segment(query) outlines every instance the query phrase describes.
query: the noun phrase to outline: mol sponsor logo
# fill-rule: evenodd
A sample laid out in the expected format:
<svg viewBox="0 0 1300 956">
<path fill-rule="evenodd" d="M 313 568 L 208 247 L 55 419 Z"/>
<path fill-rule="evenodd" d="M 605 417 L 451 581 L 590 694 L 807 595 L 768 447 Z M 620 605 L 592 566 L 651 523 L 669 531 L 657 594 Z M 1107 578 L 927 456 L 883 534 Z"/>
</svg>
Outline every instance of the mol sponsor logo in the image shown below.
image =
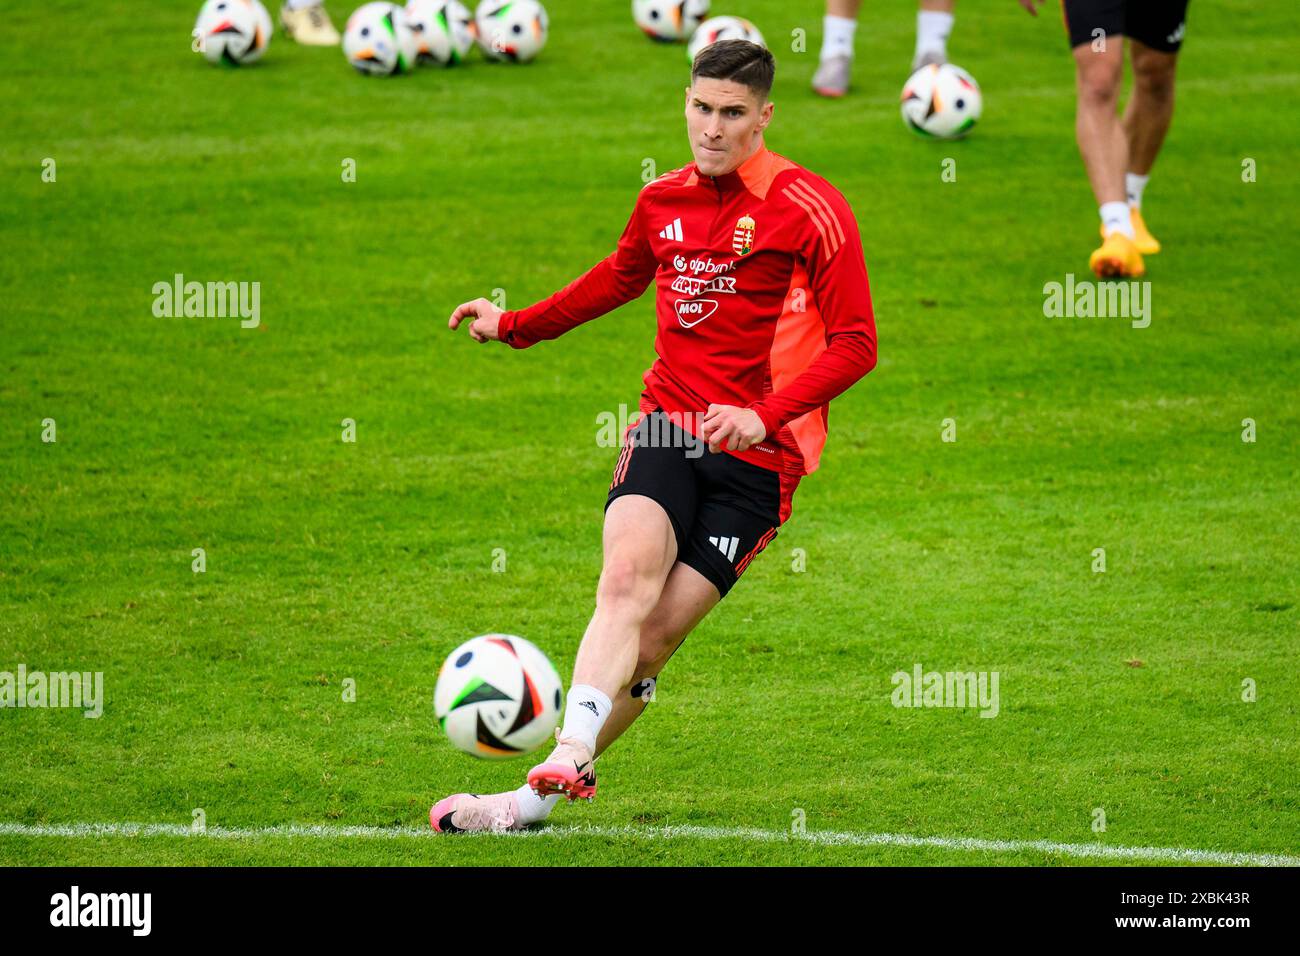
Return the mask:
<svg viewBox="0 0 1300 956">
<path fill-rule="evenodd" d="M 707 299 L 693 299 L 689 300 L 679 300 L 674 304 L 679 323 L 684 328 L 692 328 L 713 314 L 718 308 L 718 301 Z"/>
</svg>

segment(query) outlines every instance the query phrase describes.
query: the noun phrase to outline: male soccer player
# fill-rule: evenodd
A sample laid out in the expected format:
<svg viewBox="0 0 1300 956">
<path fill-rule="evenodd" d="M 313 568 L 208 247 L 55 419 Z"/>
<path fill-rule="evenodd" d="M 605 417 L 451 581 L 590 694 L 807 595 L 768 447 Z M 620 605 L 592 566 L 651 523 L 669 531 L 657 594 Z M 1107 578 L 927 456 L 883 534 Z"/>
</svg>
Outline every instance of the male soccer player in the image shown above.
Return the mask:
<svg viewBox="0 0 1300 956">
<path fill-rule="evenodd" d="M 1076 138 L 1100 210 L 1102 245 L 1090 255 L 1090 269 L 1100 277 L 1138 277 L 1145 273 L 1143 256 L 1159 253 L 1161 246 L 1148 230 L 1141 213 L 1143 191 L 1170 124 L 1174 103 L 1174 82 L 1177 57 L 1183 41 L 1188 0 L 1063 0 L 1064 15 L 1076 66 L 1077 92 Z M 1123 74 L 1123 46 L 1127 36 L 1135 84 L 1121 120 L 1116 113 Z M 1035 4 L 1044 0 L 1018 0 L 1025 9 L 1036 16 Z"/>
<path fill-rule="evenodd" d="M 824 32 L 818 67 L 812 81 L 813 90 L 820 95 L 835 98 L 844 96 L 848 92 L 853 55 L 854 36 L 862 0 L 826 0 L 826 13 L 823 24 Z M 928 64 L 942 64 L 947 62 L 946 44 L 954 23 L 955 0 L 919 0 L 915 46 L 912 68 L 913 72 Z"/>
<path fill-rule="evenodd" d="M 694 163 L 663 175 L 644 187 L 614 253 L 549 298 L 523 310 L 502 312 L 484 298 L 458 305 L 448 321 L 453 330 L 468 318 L 471 338 L 523 348 L 557 336 L 638 297 L 652 280 L 656 283 L 657 359 L 645 374 L 638 421 L 629 426 L 608 492 L 603 531 L 603 563 L 593 615 L 580 645 L 556 748 L 519 789 L 489 796 L 454 794 L 431 807 L 431 825 L 440 832 L 520 828 L 544 819 L 560 796 L 590 798 L 596 792 L 595 758 L 641 714 L 662 668 L 688 633 L 729 590 L 790 514 L 793 491 L 802 476 L 816 470 L 827 433 L 827 403 L 875 367 L 876 335 L 862 248 L 852 210 L 828 182 L 764 147 L 764 132 L 772 118 L 773 57 L 764 47 L 735 39 L 712 44 L 696 56 L 684 106 Z"/>
</svg>

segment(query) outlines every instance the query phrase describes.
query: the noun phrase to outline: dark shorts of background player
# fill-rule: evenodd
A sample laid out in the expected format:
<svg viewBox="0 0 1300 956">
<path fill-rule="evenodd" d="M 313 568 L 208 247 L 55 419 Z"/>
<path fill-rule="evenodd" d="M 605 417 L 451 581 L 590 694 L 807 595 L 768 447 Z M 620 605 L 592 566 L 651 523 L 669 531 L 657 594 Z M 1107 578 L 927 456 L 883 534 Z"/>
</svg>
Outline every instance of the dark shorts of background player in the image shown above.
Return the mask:
<svg viewBox="0 0 1300 956">
<path fill-rule="evenodd" d="M 1094 30 L 1101 29 L 1107 36 L 1122 35 L 1134 39 L 1155 50 L 1167 53 L 1178 53 L 1182 42 L 1188 0 L 1064 0 L 1064 14 L 1072 48 L 1094 42 Z"/>
<path fill-rule="evenodd" d="M 700 572 L 725 596 L 753 559 L 775 536 L 780 523 L 781 493 L 779 473 L 745 461 L 725 452 L 710 453 L 705 442 L 688 434 L 659 409 L 641 418 L 624 438 L 624 445 L 614 471 L 605 508 L 618 498 L 630 494 L 643 495 L 659 503 L 670 517 L 677 543 L 677 559 Z"/>
</svg>

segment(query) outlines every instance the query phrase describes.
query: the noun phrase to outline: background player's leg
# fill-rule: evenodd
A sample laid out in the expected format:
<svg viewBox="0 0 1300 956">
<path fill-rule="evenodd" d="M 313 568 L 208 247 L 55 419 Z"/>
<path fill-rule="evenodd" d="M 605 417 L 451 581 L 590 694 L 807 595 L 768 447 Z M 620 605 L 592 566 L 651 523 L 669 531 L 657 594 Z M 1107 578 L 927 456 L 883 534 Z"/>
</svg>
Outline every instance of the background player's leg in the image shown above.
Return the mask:
<svg viewBox="0 0 1300 956">
<path fill-rule="evenodd" d="M 1123 122 L 1128 148 L 1128 162 L 1125 177 L 1125 190 L 1138 247 L 1144 256 L 1159 253 L 1161 246 L 1146 226 L 1141 209 L 1143 194 L 1153 165 L 1169 127 L 1174 107 L 1174 84 L 1177 53 L 1157 50 L 1138 40 L 1130 40 L 1130 54 L 1134 77 L 1134 86 L 1124 113 Z"/>
<path fill-rule="evenodd" d="M 1136 40 L 1130 40 L 1134 87 L 1125 110 L 1122 125 L 1127 139 L 1129 172 L 1143 176 L 1149 174 L 1169 128 L 1174 107 L 1174 85 L 1177 54 L 1158 51 Z"/>
<path fill-rule="evenodd" d="M 1076 135 L 1079 148 L 1098 204 L 1125 203 L 1124 181 L 1123 177 L 1127 160 L 1127 148 L 1124 130 L 1117 113 L 1117 103 L 1122 81 L 1123 63 L 1123 37 L 1108 35 L 1104 51 L 1094 51 L 1089 43 L 1076 46 L 1073 51 L 1077 69 L 1077 94 Z"/>
<path fill-rule="evenodd" d="M 597 741 L 596 754 L 600 754 L 629 727 L 647 706 L 647 701 L 632 696 L 633 689 L 644 679 L 656 677 L 686 637 L 720 599 L 717 588 L 697 570 L 681 562 L 677 562 L 670 573 L 658 602 L 641 629 L 638 660 L 632 679 L 613 699 L 613 711 L 602 728 Z"/>
<path fill-rule="evenodd" d="M 917 22 L 916 42 L 912 67 L 913 72 L 928 64 L 942 64 L 947 62 L 946 43 L 954 23 L 955 0 L 919 0 Z"/>
<path fill-rule="evenodd" d="M 819 56 L 819 66 L 812 80 L 813 89 L 822 96 L 839 97 L 847 93 L 853 55 L 854 36 L 862 0 L 827 0 L 823 28 L 823 41 Z"/>
<path fill-rule="evenodd" d="M 1089 267 L 1098 277 L 1141 276 L 1145 270 L 1125 192 L 1125 173 L 1128 151 L 1125 133 L 1116 109 L 1123 73 L 1123 35 L 1110 32 L 1102 49 L 1094 49 L 1093 43 L 1080 43 L 1072 49 L 1077 68 L 1077 93 L 1076 138 L 1099 208 L 1103 244 L 1090 255 Z"/>
<path fill-rule="evenodd" d="M 338 45 L 341 39 L 324 8 L 323 0 L 285 0 L 280 12 L 281 25 L 290 38 L 301 44 L 317 46 L 327 46 Z"/>
</svg>

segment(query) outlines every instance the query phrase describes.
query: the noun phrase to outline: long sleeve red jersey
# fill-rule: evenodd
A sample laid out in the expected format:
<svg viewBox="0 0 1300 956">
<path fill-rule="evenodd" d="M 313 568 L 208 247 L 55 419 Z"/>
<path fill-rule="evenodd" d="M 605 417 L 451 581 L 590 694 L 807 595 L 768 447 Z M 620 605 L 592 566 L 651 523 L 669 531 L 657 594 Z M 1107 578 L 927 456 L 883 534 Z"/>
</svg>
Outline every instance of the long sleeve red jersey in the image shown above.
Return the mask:
<svg viewBox="0 0 1300 956">
<path fill-rule="evenodd" d="M 615 252 L 561 290 L 527 309 L 503 313 L 499 329 L 501 339 L 517 349 L 554 338 L 639 296 L 653 278 L 656 282 L 657 359 L 645 374 L 640 412 L 662 408 L 694 435 L 710 403 L 752 407 L 767 426 L 766 440 L 748 450 L 728 453 L 780 473 L 789 488 L 818 467 L 827 432 L 829 402 L 871 370 L 876 363 L 876 332 L 863 253 L 855 219 L 845 199 L 827 181 L 763 147 L 732 173 L 716 177 L 701 175 L 693 164 L 663 175 L 643 188 Z"/>
</svg>

